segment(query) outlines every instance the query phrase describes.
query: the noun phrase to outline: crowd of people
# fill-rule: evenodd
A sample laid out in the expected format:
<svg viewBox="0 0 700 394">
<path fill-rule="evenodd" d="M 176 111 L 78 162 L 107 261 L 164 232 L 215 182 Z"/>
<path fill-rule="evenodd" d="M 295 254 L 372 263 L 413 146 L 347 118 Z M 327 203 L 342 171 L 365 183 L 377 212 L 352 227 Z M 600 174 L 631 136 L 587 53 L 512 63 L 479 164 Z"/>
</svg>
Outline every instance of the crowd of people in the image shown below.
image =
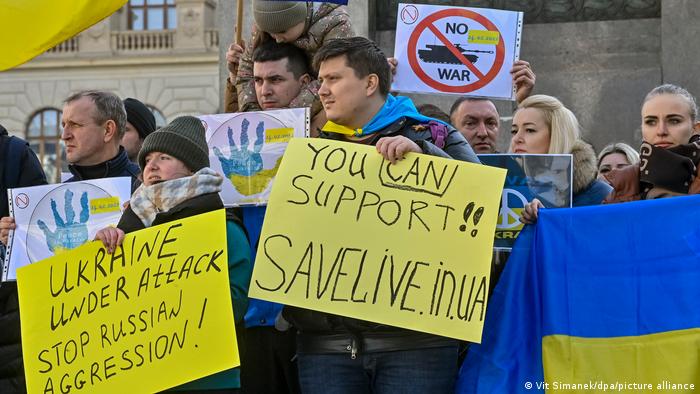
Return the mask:
<svg viewBox="0 0 700 394">
<path fill-rule="evenodd" d="M 346 7 L 325 3 L 254 0 L 252 4 L 255 23 L 250 41 L 231 44 L 226 56 L 229 73 L 226 83 L 225 112 L 241 112 L 304 107 L 312 108 L 310 136 L 375 146 L 378 153 L 394 164 L 411 151 L 479 164 L 479 153 L 499 153 L 495 147 L 502 120 L 492 100 L 459 96 L 447 113 L 434 106 L 423 106 L 418 110 L 410 99 L 390 93 L 393 71 L 400 65 L 369 39 L 355 36 Z M 227 210 L 227 243 L 231 293 L 241 355 L 241 366 L 179 387 L 179 392 L 320 393 L 452 393 L 463 347 L 453 339 L 295 307 L 289 307 L 247 298 L 258 235 L 265 215 L 264 206 Z M 133 98 L 122 99 L 110 92 L 94 90 L 77 92 L 64 100 L 61 137 L 72 177 L 65 182 L 124 176 L 132 178 L 132 197 L 117 227 L 101 229 L 96 237 L 112 252 L 130 232 L 224 207 L 218 194 L 224 177 L 211 169 L 204 128 L 198 118 L 182 115 L 157 131 L 153 115 L 143 103 Z M 534 93 L 536 77 L 529 63 L 519 59 L 511 69 L 517 104 L 512 122 L 509 154 L 571 154 L 573 158 L 573 206 L 595 205 L 700 193 L 697 165 L 700 160 L 700 128 L 695 97 L 680 86 L 665 84 L 654 89 L 644 98 L 640 120 L 643 143 L 639 151 L 618 141 L 596 152 L 584 139 L 576 115 L 555 97 Z M 6 281 L 0 288 L 0 393 L 25 392 L 16 283 Z M 2 189 L 47 184 L 40 163 L 27 144 L 0 127 Z M 9 232 L 17 227 L 8 212 L 6 201 L 1 198 L 0 243 L 7 245 Z M 535 223 L 542 205 L 536 198 L 523 209 L 522 223 Z"/>
</svg>

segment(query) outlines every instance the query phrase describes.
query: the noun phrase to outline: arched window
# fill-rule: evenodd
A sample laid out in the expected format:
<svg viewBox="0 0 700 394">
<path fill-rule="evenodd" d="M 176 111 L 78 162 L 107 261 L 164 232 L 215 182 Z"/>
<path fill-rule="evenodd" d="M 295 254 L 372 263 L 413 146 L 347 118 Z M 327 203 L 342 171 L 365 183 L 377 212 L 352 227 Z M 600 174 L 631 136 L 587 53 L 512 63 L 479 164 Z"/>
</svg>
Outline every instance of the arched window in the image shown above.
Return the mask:
<svg viewBox="0 0 700 394">
<path fill-rule="evenodd" d="M 153 106 L 149 104 L 145 104 L 148 108 L 153 114 L 155 118 L 156 125 L 156 129 L 163 127 L 167 124 L 167 121 L 164 115 L 160 110 Z"/>
<path fill-rule="evenodd" d="M 175 0 L 130 0 L 128 6 L 128 21 L 130 30 L 158 30 L 175 29 L 177 25 L 177 16 L 175 4 Z"/>
<path fill-rule="evenodd" d="M 68 171 L 67 163 L 65 159 L 65 152 L 61 139 L 61 110 L 54 108 L 44 108 L 34 113 L 30 118 L 27 126 L 26 135 L 26 139 L 39 158 L 47 177 L 50 182 L 60 182 L 60 173 Z"/>
</svg>

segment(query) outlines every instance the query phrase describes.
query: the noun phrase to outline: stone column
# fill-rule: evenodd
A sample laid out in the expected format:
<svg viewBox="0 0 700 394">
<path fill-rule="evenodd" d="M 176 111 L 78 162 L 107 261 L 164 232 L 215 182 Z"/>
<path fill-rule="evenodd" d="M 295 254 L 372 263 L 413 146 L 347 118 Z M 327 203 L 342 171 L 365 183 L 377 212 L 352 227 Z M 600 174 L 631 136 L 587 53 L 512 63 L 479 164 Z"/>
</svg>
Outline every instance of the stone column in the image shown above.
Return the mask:
<svg viewBox="0 0 700 394">
<path fill-rule="evenodd" d="M 698 57 L 700 53 L 700 42 L 697 38 L 700 34 L 700 7 L 697 0 L 663 0 L 661 4 L 661 56 L 662 82 L 677 84 L 687 89 L 697 97 L 700 93 L 700 71 Z"/>
<path fill-rule="evenodd" d="M 366 37 L 372 39 L 374 38 L 374 0 L 349 0 L 347 5 L 353 27 L 356 35 Z"/>
<path fill-rule="evenodd" d="M 84 31 L 78 36 L 79 44 L 79 50 L 81 54 L 87 54 L 90 56 L 108 55 L 111 51 L 111 27 L 110 18 L 106 18 Z"/>
<path fill-rule="evenodd" d="M 212 0 L 179 0 L 176 2 L 177 16 L 178 19 L 174 45 L 177 51 L 201 51 L 206 47 L 205 40 L 205 28 L 209 27 L 213 28 L 214 12 L 216 8 L 216 3 Z"/>
</svg>

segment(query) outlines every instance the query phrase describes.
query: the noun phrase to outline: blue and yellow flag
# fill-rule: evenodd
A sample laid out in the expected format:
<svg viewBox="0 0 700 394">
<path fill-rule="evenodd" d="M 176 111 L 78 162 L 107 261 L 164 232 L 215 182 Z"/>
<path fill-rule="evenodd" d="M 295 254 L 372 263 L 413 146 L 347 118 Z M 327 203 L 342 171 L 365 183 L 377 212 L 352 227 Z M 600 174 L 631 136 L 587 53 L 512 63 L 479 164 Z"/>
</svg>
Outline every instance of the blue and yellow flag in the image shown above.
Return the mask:
<svg viewBox="0 0 700 394">
<path fill-rule="evenodd" d="M 692 196 L 583 208 L 541 210 L 537 227 L 528 226 L 522 231 L 488 306 L 481 345 L 472 345 L 460 372 L 457 393 L 605 392 L 693 392 L 700 388 L 700 196 Z"/>
<path fill-rule="evenodd" d="M 56 45 L 74 36 L 112 14 L 124 5 L 128 0 L 102 0 L 98 1 L 88 0 L 0 0 L 0 24 L 3 30 L 3 38 L 0 42 L 0 71 L 12 68 L 28 61 Z"/>
</svg>

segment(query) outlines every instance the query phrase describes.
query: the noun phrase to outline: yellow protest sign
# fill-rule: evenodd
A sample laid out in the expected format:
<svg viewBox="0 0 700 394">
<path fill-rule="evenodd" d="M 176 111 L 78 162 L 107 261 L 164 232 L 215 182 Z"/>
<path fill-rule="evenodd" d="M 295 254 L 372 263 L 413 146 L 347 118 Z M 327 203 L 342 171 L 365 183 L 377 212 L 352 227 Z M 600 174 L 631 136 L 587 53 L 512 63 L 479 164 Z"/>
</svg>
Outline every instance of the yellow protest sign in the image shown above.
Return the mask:
<svg viewBox="0 0 700 394">
<path fill-rule="evenodd" d="M 101 393 L 156 392 L 239 365 L 229 284 L 226 244 L 225 212 L 220 210 L 153 227 L 127 235 L 122 246 L 112 255 L 107 254 L 101 242 L 91 242 L 69 252 L 18 269 L 18 281 L 24 362 L 28 393 L 97 392 Z"/>
<path fill-rule="evenodd" d="M 494 234 L 505 170 L 424 155 L 411 154 L 394 166 L 383 160 L 374 147 L 319 139 L 293 139 L 287 149 L 271 195 L 261 236 L 249 296 L 320 311 L 476 342 L 480 341 L 485 311 Z"/>
</svg>

